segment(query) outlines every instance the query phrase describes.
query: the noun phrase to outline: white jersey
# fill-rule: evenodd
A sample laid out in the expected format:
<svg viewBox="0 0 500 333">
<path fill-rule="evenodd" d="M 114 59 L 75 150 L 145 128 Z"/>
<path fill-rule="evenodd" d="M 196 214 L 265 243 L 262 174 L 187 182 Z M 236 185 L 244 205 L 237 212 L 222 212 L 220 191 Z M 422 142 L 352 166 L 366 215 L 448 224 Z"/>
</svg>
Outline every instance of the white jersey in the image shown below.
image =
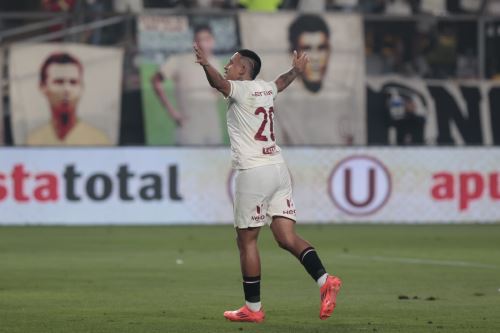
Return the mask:
<svg viewBox="0 0 500 333">
<path fill-rule="evenodd" d="M 229 101 L 227 116 L 228 131 L 231 145 L 233 169 L 247 169 L 260 166 L 282 163 L 284 163 L 279 146 L 276 143 L 274 131 L 274 100 L 278 93 L 277 88 L 274 82 L 267 82 L 260 80 L 255 80 L 251 81 L 229 81 L 231 85 L 231 89 L 228 97 Z"/>
</svg>

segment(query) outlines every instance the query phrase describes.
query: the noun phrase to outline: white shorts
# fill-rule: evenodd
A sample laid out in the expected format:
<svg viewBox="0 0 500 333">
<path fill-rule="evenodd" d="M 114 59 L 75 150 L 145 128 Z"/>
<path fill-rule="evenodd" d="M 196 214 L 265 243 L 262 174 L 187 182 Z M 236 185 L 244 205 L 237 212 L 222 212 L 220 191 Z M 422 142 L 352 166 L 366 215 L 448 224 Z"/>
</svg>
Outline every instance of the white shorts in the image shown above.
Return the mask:
<svg viewBox="0 0 500 333">
<path fill-rule="evenodd" d="M 292 196 L 292 186 L 289 172 L 285 163 L 281 163 L 240 170 L 238 170 L 235 181 L 234 218 L 234 224 L 236 228 L 244 229 L 251 227 L 258 227 L 271 223 L 274 216 L 282 216 L 295 221 L 296 219 L 296 211 Z"/>
</svg>

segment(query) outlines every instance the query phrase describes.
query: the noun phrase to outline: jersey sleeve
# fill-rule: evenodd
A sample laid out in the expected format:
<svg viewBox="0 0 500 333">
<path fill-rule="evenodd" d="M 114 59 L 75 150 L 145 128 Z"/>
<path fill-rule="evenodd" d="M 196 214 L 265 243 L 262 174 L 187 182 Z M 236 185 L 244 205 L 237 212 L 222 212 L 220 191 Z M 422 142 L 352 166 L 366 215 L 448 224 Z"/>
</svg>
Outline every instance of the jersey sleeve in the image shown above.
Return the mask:
<svg viewBox="0 0 500 333">
<path fill-rule="evenodd" d="M 243 81 L 237 81 L 229 80 L 231 87 L 231 89 L 228 97 L 235 100 L 239 102 L 243 100 L 245 95 L 246 95 L 248 89 L 247 88 Z"/>
</svg>

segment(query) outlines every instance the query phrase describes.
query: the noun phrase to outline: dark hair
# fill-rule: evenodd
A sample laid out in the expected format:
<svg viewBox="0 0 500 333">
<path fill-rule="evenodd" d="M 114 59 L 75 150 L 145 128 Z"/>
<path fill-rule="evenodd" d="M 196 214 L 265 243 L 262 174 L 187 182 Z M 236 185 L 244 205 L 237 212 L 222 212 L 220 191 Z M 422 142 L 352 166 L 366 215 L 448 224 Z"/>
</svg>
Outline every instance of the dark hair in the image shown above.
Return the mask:
<svg viewBox="0 0 500 333">
<path fill-rule="evenodd" d="M 40 74 L 40 85 L 45 85 L 47 78 L 47 73 L 48 67 L 52 64 L 73 64 L 77 66 L 81 75 L 83 71 L 83 67 L 80 61 L 68 53 L 64 52 L 59 53 L 54 53 L 49 56 L 44 62 L 41 67 Z"/>
<path fill-rule="evenodd" d="M 304 32 L 322 32 L 326 34 L 327 38 L 329 38 L 330 34 L 329 28 L 324 20 L 321 16 L 313 14 L 304 14 L 296 17 L 289 27 L 289 33 L 288 37 L 290 45 L 290 51 L 296 50 L 299 36 Z"/>
<path fill-rule="evenodd" d="M 206 31 L 213 35 L 212 29 L 211 29 L 210 25 L 205 23 L 206 24 L 200 24 L 195 26 L 193 30 L 194 34 L 195 35 L 202 31 Z"/>
<path fill-rule="evenodd" d="M 252 79 L 255 79 L 259 73 L 261 68 L 261 60 L 259 56 L 253 51 L 246 49 L 242 49 L 237 51 L 240 55 L 247 58 L 251 61 L 253 65 L 253 69 L 251 75 Z"/>
</svg>

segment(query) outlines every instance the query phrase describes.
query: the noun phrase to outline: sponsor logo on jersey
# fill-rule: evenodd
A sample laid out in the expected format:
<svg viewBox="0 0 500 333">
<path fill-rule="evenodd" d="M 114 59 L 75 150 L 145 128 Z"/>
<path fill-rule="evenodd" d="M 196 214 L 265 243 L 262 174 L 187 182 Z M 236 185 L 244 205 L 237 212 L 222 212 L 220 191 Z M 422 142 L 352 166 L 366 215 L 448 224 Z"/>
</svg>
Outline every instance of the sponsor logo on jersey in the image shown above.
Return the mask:
<svg viewBox="0 0 500 333">
<path fill-rule="evenodd" d="M 264 147 L 263 150 L 263 154 L 267 155 L 271 155 L 275 153 L 276 151 L 276 145 L 273 145 L 269 147 Z"/>
</svg>

